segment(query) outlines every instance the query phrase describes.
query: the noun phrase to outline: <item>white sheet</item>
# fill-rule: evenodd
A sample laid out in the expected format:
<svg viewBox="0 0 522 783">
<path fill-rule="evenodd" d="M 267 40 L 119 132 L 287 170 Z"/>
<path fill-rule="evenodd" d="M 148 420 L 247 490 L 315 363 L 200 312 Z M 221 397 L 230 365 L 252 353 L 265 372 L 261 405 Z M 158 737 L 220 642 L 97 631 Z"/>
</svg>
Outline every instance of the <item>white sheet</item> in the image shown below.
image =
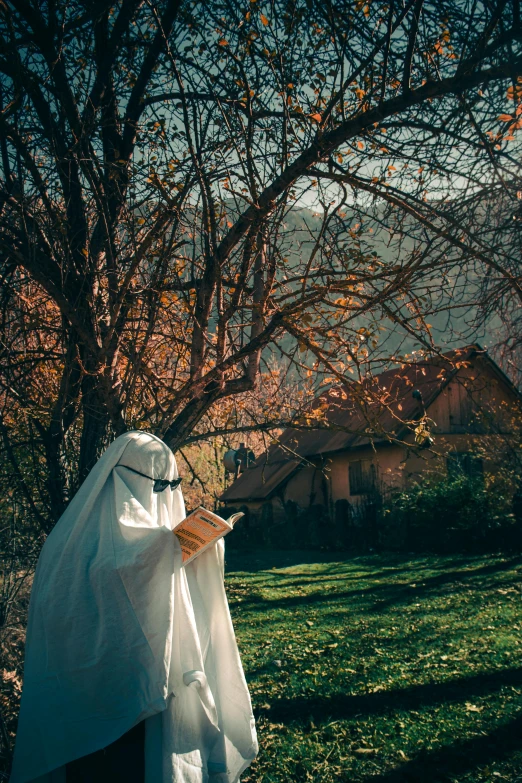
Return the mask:
<svg viewBox="0 0 522 783">
<path fill-rule="evenodd" d="M 181 489 L 152 493 L 153 482 L 125 469 L 125 465 L 155 478 L 177 478 L 175 456 L 161 440 L 147 433 L 129 432 L 114 441 L 96 465 L 46 541 L 38 563 L 30 602 L 23 694 L 11 783 L 63 783 L 66 763 L 110 744 L 141 720 L 146 720 L 146 783 L 235 783 L 257 753 L 257 741 L 249 694 L 242 669 L 223 584 L 224 545 L 222 541 L 182 569 L 180 547 L 171 530 L 185 515 Z"/>
</svg>

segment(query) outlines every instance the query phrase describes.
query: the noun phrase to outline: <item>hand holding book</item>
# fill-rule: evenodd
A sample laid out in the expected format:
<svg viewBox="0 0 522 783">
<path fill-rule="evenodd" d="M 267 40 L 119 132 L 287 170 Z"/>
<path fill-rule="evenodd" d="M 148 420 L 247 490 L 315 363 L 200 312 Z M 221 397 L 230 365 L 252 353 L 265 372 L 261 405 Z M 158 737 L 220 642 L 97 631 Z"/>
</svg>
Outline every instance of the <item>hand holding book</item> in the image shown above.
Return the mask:
<svg viewBox="0 0 522 783">
<path fill-rule="evenodd" d="M 183 565 L 189 563 L 205 550 L 232 530 L 235 523 L 244 516 L 243 512 L 238 512 L 232 515 L 226 520 L 214 512 L 199 507 L 178 524 L 173 531 L 180 543 L 182 554 Z"/>
</svg>

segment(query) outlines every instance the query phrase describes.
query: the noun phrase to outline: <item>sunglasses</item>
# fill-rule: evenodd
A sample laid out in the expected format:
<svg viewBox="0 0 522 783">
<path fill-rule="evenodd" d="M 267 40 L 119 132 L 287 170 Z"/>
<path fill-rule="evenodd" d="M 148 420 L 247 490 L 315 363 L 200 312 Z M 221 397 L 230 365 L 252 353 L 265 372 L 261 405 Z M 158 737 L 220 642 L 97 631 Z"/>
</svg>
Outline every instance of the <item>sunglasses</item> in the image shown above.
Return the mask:
<svg viewBox="0 0 522 783">
<path fill-rule="evenodd" d="M 154 493 L 158 493 L 163 492 L 166 488 L 170 486 L 174 491 L 180 484 L 183 478 L 179 477 L 173 480 L 163 479 L 155 479 L 134 469 L 124 465 L 120 465 L 117 467 L 123 467 L 138 475 L 139 475 L 153 481 L 154 482 L 153 491 Z"/>
</svg>

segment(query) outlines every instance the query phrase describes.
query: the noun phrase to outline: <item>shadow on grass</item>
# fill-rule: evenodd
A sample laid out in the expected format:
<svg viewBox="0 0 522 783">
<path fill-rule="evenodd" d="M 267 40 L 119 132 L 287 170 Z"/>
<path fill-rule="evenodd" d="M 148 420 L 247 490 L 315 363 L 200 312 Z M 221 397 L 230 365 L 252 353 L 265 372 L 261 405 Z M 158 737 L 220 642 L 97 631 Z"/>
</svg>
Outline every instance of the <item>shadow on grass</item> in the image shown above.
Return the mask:
<svg viewBox="0 0 522 783">
<path fill-rule="evenodd" d="M 432 568 L 452 566 L 470 562 L 474 559 L 482 561 L 484 556 L 461 555 L 453 556 L 442 556 L 411 553 L 383 552 L 368 554 L 359 554 L 352 551 L 298 550 L 236 550 L 228 548 L 226 552 L 225 565 L 227 574 L 239 577 L 244 573 L 266 572 L 268 576 L 282 579 L 295 577 L 298 573 L 294 570 L 286 574 L 285 569 L 294 569 L 299 566 L 319 565 L 326 568 L 313 572 L 307 569 L 302 574 L 308 577 L 327 571 L 347 574 L 347 569 L 358 569 L 372 575 L 375 568 L 405 570 L 412 567 L 421 568 L 428 565 Z M 359 579 L 364 574 L 358 573 Z"/>
<path fill-rule="evenodd" d="M 300 565 L 328 565 L 336 570 L 346 572 L 346 567 L 366 569 L 370 576 L 376 567 L 381 568 L 421 569 L 427 567 L 431 570 L 441 569 L 446 572 L 475 564 L 482 564 L 485 558 L 496 558 L 505 557 L 500 554 L 464 554 L 442 555 L 423 553 L 379 552 L 364 554 L 358 554 L 351 551 L 297 550 L 263 550 L 259 549 L 237 550 L 226 548 L 226 570 L 228 574 L 253 573 L 275 569 L 293 568 Z M 283 577 L 293 577 L 295 573 L 276 575 Z M 311 575 L 306 570 L 306 576 Z"/>
<path fill-rule="evenodd" d="M 245 572 L 252 573 L 274 569 L 288 568 L 298 565 L 346 562 L 353 559 L 353 553 L 347 552 L 333 552 L 305 550 L 272 550 L 264 551 L 228 549 L 226 553 L 226 573 Z"/>
<path fill-rule="evenodd" d="M 522 715 L 494 729 L 486 735 L 481 735 L 471 739 L 463 740 L 432 750 L 423 750 L 413 759 L 387 772 L 364 777 L 364 783 L 440 783 L 444 781 L 453 781 L 480 766 L 505 759 L 522 748 Z M 521 776 L 515 780 L 522 780 L 522 769 Z"/>
<path fill-rule="evenodd" d="M 289 573 L 276 571 L 260 572 L 263 576 L 256 579 L 256 586 L 269 586 L 284 589 L 299 587 L 310 585 L 322 586 L 326 583 L 353 582 L 359 582 L 366 579 L 376 580 L 385 579 L 393 579 L 402 574 L 412 572 L 407 564 L 400 568 L 386 567 L 382 570 L 373 570 L 365 572 L 353 570 L 348 571 L 345 563 L 334 563 L 314 572 L 307 571 L 299 572 L 293 570 Z M 375 565 L 380 567 L 381 563 Z"/>
<path fill-rule="evenodd" d="M 484 696 L 506 685 L 522 686 L 522 666 L 450 680 L 445 682 L 412 686 L 404 689 L 357 695 L 338 694 L 326 697 L 299 697 L 288 699 L 279 699 L 272 704 L 270 709 L 263 711 L 269 714 L 271 721 L 290 723 L 294 721 L 307 721 L 311 718 L 317 723 L 335 720 L 351 719 L 355 716 L 366 716 L 396 711 L 409 711 L 450 702 L 464 702 L 477 697 Z M 520 743 L 522 747 L 522 737 Z"/>
<path fill-rule="evenodd" d="M 400 585 L 394 589 L 393 585 L 388 586 L 391 592 L 396 592 L 390 598 L 380 601 L 376 608 L 380 611 L 398 603 L 404 603 L 400 596 L 408 600 L 412 597 L 421 597 L 439 587 L 457 583 L 466 588 L 468 587 L 468 580 L 478 578 L 493 576 L 501 572 L 509 570 L 522 563 L 520 555 L 504 561 L 484 565 L 478 568 L 472 569 L 450 571 L 431 576 L 424 580 L 414 588 L 409 585 Z"/>
<path fill-rule="evenodd" d="M 389 582 L 371 585 L 360 589 L 336 590 L 319 590 L 315 593 L 273 599 L 269 599 L 256 595 L 247 596 L 243 602 L 243 609 L 256 609 L 261 610 L 284 609 L 325 602 L 340 601 L 344 599 L 372 598 L 376 601 L 370 610 L 380 612 L 390 607 L 408 603 L 421 597 L 440 594 L 442 588 L 450 588 L 453 596 L 457 590 L 468 589 L 470 580 L 494 575 L 509 570 L 522 562 L 522 558 L 518 556 L 508 560 L 484 565 L 478 568 L 446 571 L 423 579 L 417 570 L 414 576 L 415 582 L 394 584 Z M 371 578 L 382 578 L 389 576 L 389 572 L 380 572 L 374 576 L 370 573 Z M 351 575 L 338 578 L 338 584 L 352 579 Z M 328 576 L 327 568 L 322 572 L 322 576 Z M 288 585 L 283 583 L 282 589 Z M 360 581 L 365 576 L 359 576 Z"/>
</svg>

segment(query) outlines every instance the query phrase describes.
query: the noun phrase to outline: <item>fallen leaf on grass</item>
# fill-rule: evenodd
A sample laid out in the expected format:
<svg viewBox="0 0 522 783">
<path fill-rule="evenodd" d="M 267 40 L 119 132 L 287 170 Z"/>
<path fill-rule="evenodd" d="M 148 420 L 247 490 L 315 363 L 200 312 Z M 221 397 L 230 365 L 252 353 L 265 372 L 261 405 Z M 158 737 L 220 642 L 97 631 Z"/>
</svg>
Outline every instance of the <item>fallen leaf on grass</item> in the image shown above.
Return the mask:
<svg viewBox="0 0 522 783">
<path fill-rule="evenodd" d="M 376 753 L 378 752 L 380 748 L 358 748 L 354 750 L 355 753 L 360 754 L 367 754 Z"/>
<path fill-rule="evenodd" d="M 466 702 L 466 710 L 469 712 L 475 712 L 479 713 L 483 711 L 483 707 L 479 707 L 475 705 L 468 702 Z"/>
</svg>

